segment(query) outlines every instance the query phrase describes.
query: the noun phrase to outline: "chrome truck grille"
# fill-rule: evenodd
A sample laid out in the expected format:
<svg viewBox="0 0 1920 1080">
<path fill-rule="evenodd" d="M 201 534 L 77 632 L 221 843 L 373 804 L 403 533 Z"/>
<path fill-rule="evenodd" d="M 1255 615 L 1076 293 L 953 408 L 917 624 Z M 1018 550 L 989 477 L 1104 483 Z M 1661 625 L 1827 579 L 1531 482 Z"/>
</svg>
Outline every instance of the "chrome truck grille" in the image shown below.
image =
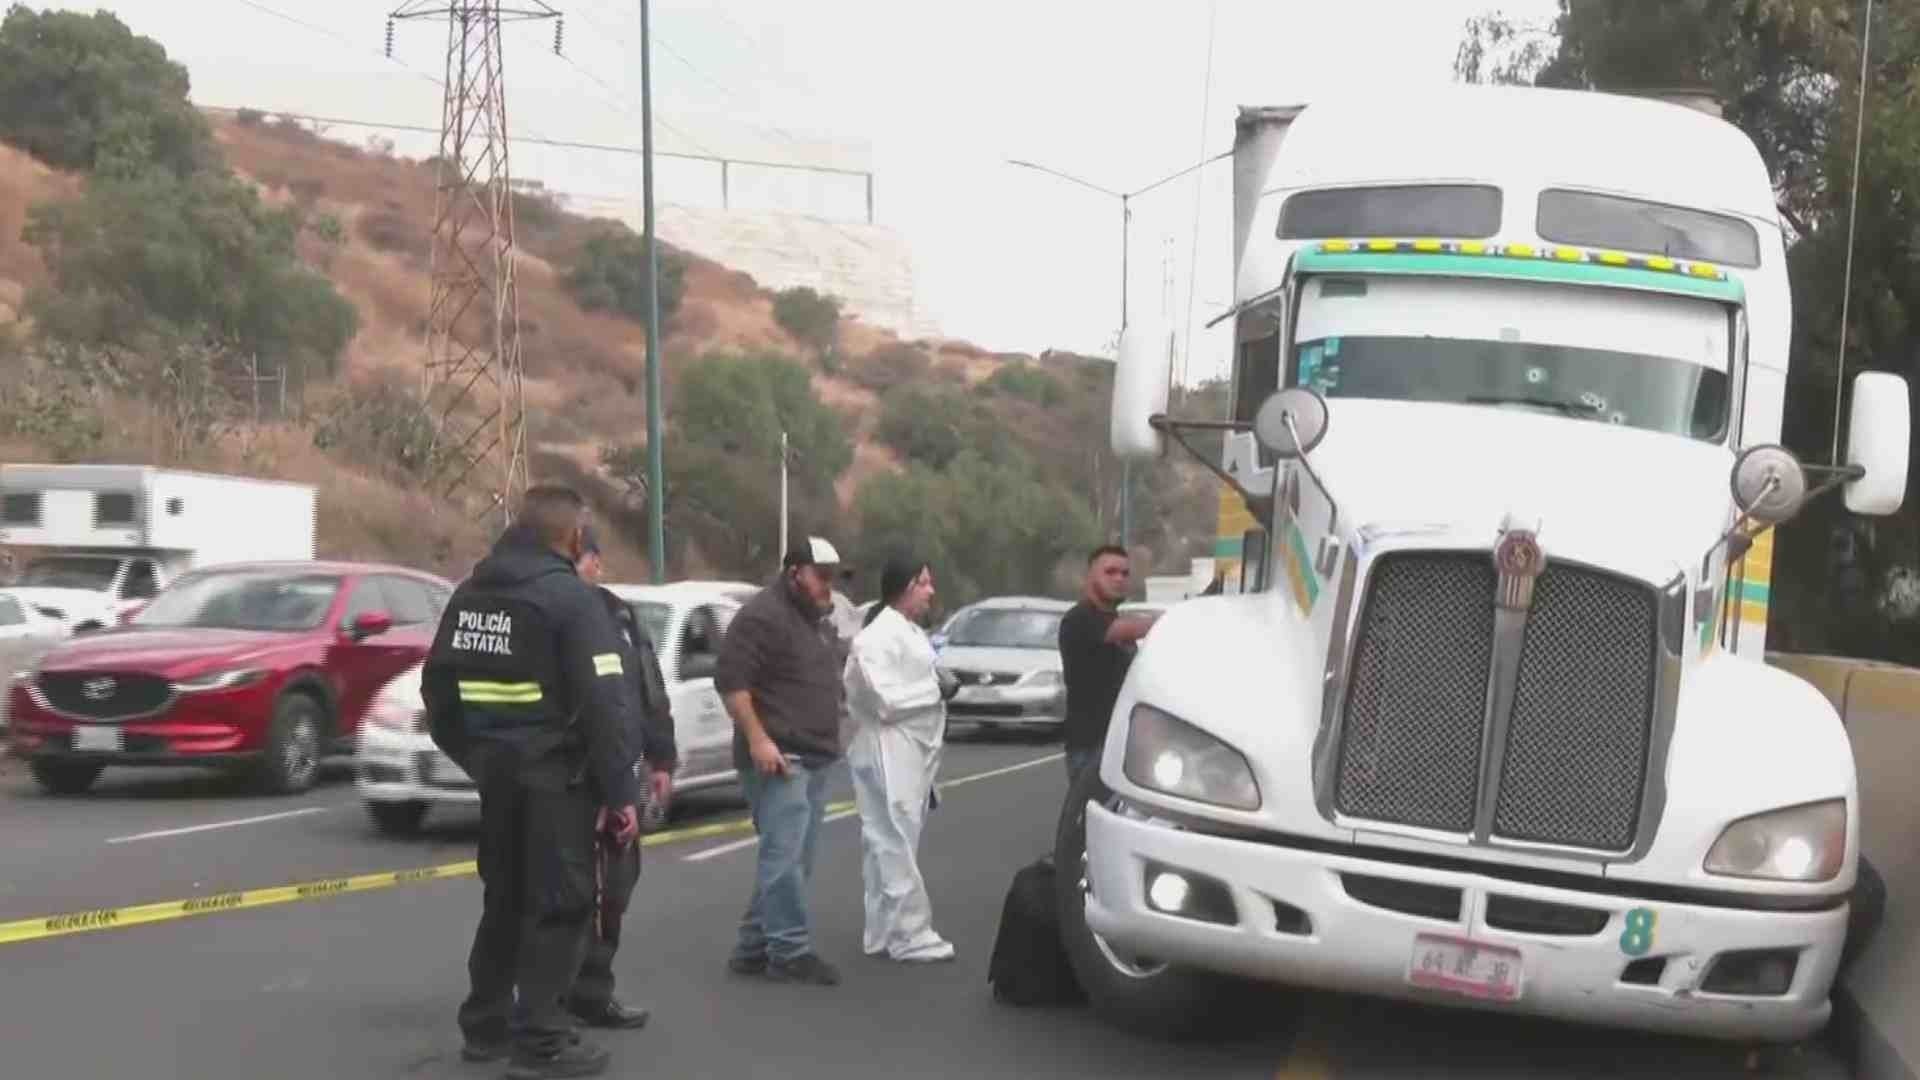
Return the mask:
<svg viewBox="0 0 1920 1080">
<path fill-rule="evenodd" d="M 1491 798 L 1491 834 L 1504 840 L 1619 852 L 1632 846 L 1638 828 L 1656 699 L 1658 607 L 1656 593 L 1648 586 L 1582 567 L 1558 564 L 1546 566 L 1532 590 L 1508 715 L 1490 716 L 1489 695 L 1496 682 L 1496 569 L 1485 551 L 1384 553 L 1375 563 L 1361 607 L 1337 756 L 1334 807 L 1349 818 L 1472 834 Z"/>
</svg>

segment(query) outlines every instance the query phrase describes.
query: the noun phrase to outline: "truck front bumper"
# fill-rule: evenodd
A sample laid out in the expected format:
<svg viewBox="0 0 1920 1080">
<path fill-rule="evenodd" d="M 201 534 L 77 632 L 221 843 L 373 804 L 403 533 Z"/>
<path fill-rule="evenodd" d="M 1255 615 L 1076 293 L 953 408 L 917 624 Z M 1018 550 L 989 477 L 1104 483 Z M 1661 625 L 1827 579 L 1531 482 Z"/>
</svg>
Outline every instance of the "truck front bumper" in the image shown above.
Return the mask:
<svg viewBox="0 0 1920 1080">
<path fill-rule="evenodd" d="M 1830 1015 L 1829 992 L 1847 929 L 1846 905 L 1812 911 L 1757 910 L 1528 884 L 1500 877 L 1196 833 L 1089 804 L 1087 810 L 1087 924 L 1117 950 L 1172 964 L 1315 988 L 1677 1034 L 1743 1041 L 1791 1042 L 1818 1032 Z M 1434 971 L 1434 940 L 1450 940 L 1496 958 L 1509 973 L 1503 994 L 1476 993 L 1470 970 Z M 1185 887 L 1164 889 L 1151 901 L 1149 882 L 1165 872 L 1182 877 Z M 1165 900 L 1189 897 L 1185 915 L 1162 910 Z M 1458 946 L 1441 946 L 1444 956 L 1461 957 Z"/>
</svg>

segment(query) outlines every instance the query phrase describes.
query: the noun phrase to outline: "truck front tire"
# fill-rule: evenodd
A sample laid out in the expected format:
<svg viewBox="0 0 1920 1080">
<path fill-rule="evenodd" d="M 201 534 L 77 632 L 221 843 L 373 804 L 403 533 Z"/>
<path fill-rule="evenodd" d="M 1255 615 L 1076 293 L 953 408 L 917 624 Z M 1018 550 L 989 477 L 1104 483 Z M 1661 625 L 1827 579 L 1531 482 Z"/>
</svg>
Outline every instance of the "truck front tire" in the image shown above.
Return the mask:
<svg viewBox="0 0 1920 1080">
<path fill-rule="evenodd" d="M 1247 984 L 1242 980 L 1158 962 L 1127 967 L 1106 949 L 1087 925 L 1085 915 L 1085 809 L 1087 802 L 1103 800 L 1108 794 L 1095 763 L 1073 779 L 1058 823 L 1054 859 L 1060 932 L 1073 968 L 1095 1011 L 1103 1020 L 1118 1028 L 1170 1040 L 1228 1037 L 1271 1026 L 1277 1017 L 1286 1015 L 1287 1003 L 1273 1000 L 1282 995 L 1271 987 Z"/>
</svg>

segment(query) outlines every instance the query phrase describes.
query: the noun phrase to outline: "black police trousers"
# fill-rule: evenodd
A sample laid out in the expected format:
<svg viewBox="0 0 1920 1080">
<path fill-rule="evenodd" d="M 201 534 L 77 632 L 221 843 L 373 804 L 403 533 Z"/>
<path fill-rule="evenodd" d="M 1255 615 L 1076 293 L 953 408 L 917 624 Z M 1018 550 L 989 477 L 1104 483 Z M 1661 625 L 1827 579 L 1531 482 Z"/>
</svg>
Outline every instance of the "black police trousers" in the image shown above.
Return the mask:
<svg viewBox="0 0 1920 1080">
<path fill-rule="evenodd" d="M 483 883 L 483 911 L 469 958 L 471 993 L 459 1010 L 459 1024 L 468 1043 L 512 1043 L 535 1056 L 553 1053 L 567 1043 L 574 1025 L 564 1001 L 580 969 L 593 917 L 595 892 L 593 839 L 597 804 L 585 785 L 572 787 L 527 773 L 553 774 L 549 761 L 528 769 L 517 746 L 484 743 L 476 747 L 469 765 L 480 792 L 482 819 L 477 866 Z"/>
<path fill-rule="evenodd" d="M 620 943 L 621 926 L 641 873 L 641 851 L 637 836 L 624 847 L 604 833 L 596 841 L 600 896 L 596 918 L 588 936 L 584 961 L 573 986 L 571 1000 L 575 1008 L 590 1013 L 606 1005 L 614 997 L 615 981 L 612 964 Z"/>
</svg>

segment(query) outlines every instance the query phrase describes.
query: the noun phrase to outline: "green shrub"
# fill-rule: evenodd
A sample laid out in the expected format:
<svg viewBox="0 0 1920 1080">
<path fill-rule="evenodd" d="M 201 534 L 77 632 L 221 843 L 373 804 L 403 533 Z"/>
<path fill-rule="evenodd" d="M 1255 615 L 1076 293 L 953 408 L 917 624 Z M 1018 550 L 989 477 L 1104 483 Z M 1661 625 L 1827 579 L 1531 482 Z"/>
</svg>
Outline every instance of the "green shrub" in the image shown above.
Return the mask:
<svg viewBox="0 0 1920 1080">
<path fill-rule="evenodd" d="M 838 299 L 806 287 L 796 287 L 780 291 L 775 295 L 773 310 L 776 321 L 797 340 L 821 355 L 829 353 L 837 343 L 841 304 Z"/>
<path fill-rule="evenodd" d="M 582 247 L 579 257 L 563 278 L 563 284 L 584 311 L 614 311 L 642 324 L 646 322 L 648 267 L 645 237 L 623 226 L 596 232 Z M 672 321 L 685 295 L 686 258 L 662 244 L 657 254 L 660 276 L 657 301 L 663 327 Z"/>
</svg>

